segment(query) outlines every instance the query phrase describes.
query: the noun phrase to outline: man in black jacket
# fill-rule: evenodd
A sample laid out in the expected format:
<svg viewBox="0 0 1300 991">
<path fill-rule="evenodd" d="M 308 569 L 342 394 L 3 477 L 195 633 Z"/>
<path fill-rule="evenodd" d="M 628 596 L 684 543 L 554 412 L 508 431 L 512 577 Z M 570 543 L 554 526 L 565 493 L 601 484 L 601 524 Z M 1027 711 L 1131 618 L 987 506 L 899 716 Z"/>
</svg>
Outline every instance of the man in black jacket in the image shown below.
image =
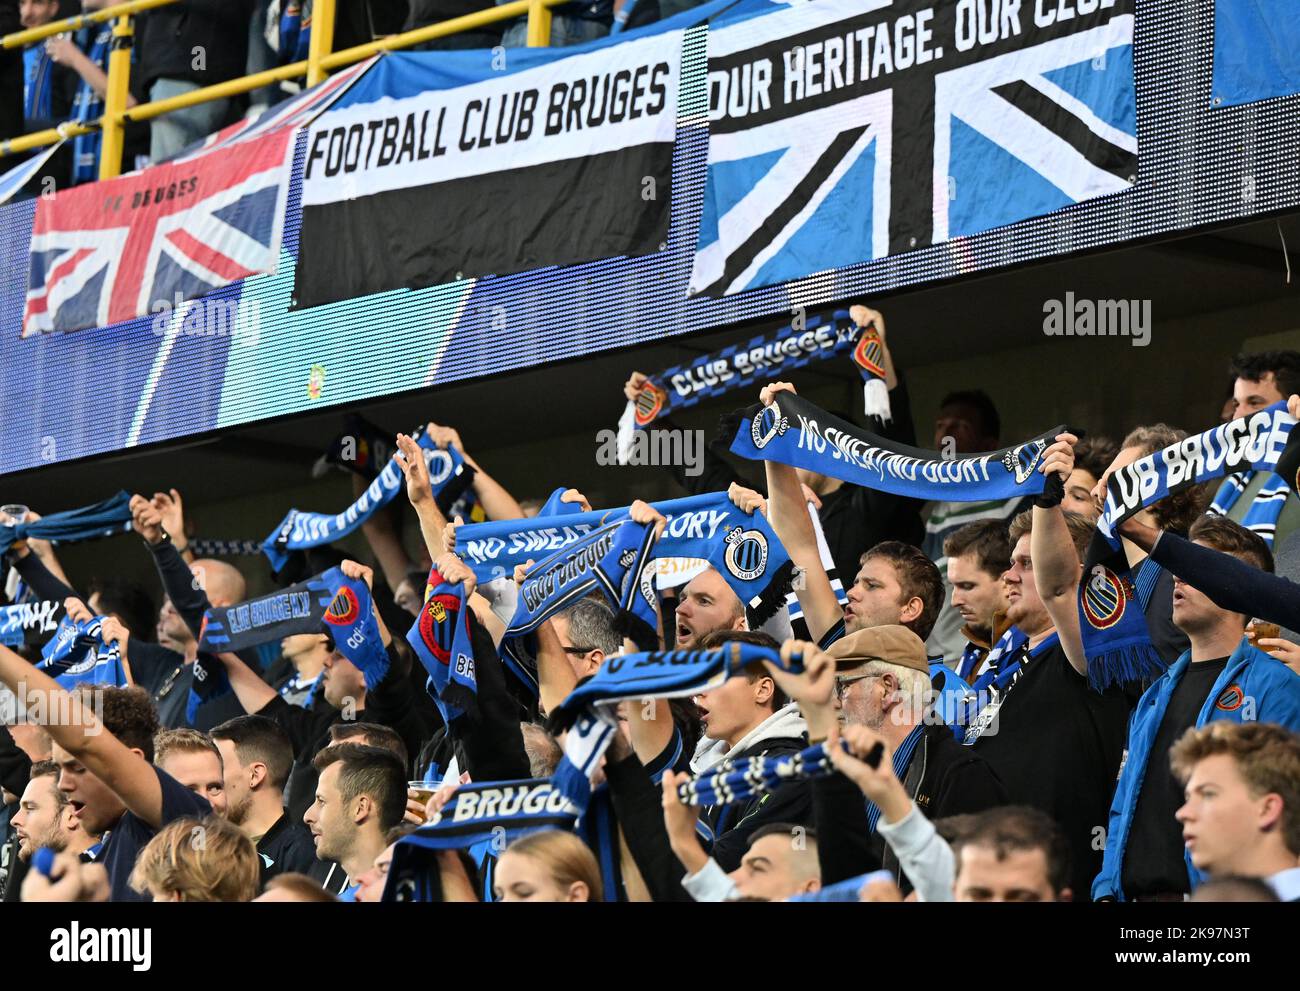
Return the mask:
<svg viewBox="0 0 1300 991">
<path fill-rule="evenodd" d="M 824 653 L 813 645 L 787 642 L 782 653 L 802 652 L 805 673 L 794 677 L 770 665 L 774 679 L 800 704 L 813 742 L 825 741 L 835 723 L 865 726 L 884 738 L 892 756 L 895 774 L 922 813 L 932 820 L 1007 804 L 1006 790 L 988 763 L 957 742 L 951 731 L 931 712 L 932 692 L 924 642 L 910 629 L 896 625 L 871 627 L 848 634 Z M 864 803 L 860 789 L 841 773 L 811 782 L 811 795 L 823 884 L 831 884 L 884 866 L 894 871 L 905 892 L 911 886 L 877 833 L 881 813 L 872 803 Z"/>
</svg>

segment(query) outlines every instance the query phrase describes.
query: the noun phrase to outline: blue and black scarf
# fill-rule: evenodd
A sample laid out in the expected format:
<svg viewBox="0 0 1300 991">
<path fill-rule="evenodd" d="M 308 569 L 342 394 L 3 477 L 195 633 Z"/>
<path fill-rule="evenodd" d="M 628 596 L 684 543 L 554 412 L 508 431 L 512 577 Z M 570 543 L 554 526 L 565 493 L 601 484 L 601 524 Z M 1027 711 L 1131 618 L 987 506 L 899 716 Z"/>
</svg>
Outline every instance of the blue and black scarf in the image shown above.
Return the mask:
<svg viewBox="0 0 1300 991">
<path fill-rule="evenodd" d="M 891 416 L 883 362 L 883 344 L 873 323 L 861 329 L 852 321 L 847 310 L 837 310 L 829 321 L 819 315 L 810 317 L 802 327 L 783 326 L 740 345 L 732 345 L 682 365 L 670 367 L 649 378 L 633 401 L 629 402 L 619 423 L 617 443 L 619 463 L 628 464 L 635 441 L 635 434 L 672 410 L 692 406 L 706 399 L 773 379 L 817 359 L 825 358 L 851 350 L 853 360 L 863 376 L 865 413 L 888 420 Z"/>
<path fill-rule="evenodd" d="M 211 606 L 205 612 L 200 630 L 198 647 L 200 651 L 212 654 L 227 652 L 233 653 L 298 634 L 322 632 L 326 614 L 334 597 L 334 592 L 327 579 L 328 572 L 287 588 L 226 607 Z M 341 578 L 341 572 L 331 568 Z"/>
<path fill-rule="evenodd" d="M 27 122 L 47 121 L 52 118 L 52 80 L 55 64 L 46 51 L 44 42 L 38 42 L 23 49 L 24 79 L 24 117 Z"/>
<path fill-rule="evenodd" d="M 737 455 L 753 461 L 769 460 L 827 475 L 860 486 L 916 499 L 966 502 L 1000 500 L 1039 494 L 1046 479 L 1037 469 L 1044 451 L 1064 428 L 1058 426 L 1016 446 L 988 453 L 946 459 L 940 452 L 922 450 L 898 444 L 839 419 L 794 394 L 780 393 L 770 406 L 755 405 L 724 421 L 733 437 L 730 450 Z"/>
<path fill-rule="evenodd" d="M 721 492 L 652 504 L 668 521 L 653 551 L 653 557 L 694 558 L 708 560 L 744 603 L 751 629 L 764 624 L 783 603 L 792 579 L 793 565 L 778 538 L 760 513 L 744 513 Z M 482 583 L 513 572 L 515 566 L 562 550 L 598 528 L 629 518 L 627 507 L 608 511 L 568 512 L 553 516 L 496 522 L 456 528 L 456 549 Z"/>
<path fill-rule="evenodd" d="M 1109 538 L 1118 524 L 1169 495 L 1196 484 L 1246 470 L 1276 472 L 1287 485 L 1295 486 L 1293 461 L 1300 462 L 1300 449 L 1292 445 L 1290 440 L 1295 422 L 1290 416 L 1283 401 L 1248 415 L 1221 424 L 1177 442 L 1116 470 L 1111 476 L 1098 529 Z"/>
<path fill-rule="evenodd" d="M 435 565 L 430 572 L 426 586 L 424 603 L 416 621 L 407 634 L 407 640 L 429 675 L 428 690 L 439 710 L 445 723 L 449 725 L 467 711 L 473 711 L 476 705 L 477 683 L 468 611 L 463 583 L 447 583 Z"/>
<path fill-rule="evenodd" d="M 338 514 L 322 514 L 291 509 L 273 533 L 263 543 L 262 548 L 277 573 L 283 569 L 291 551 L 308 549 L 334 543 L 356 530 L 378 510 L 389 503 L 405 485 L 403 472 L 395 460 L 389 459 L 366 490 L 349 508 Z M 421 427 L 415 434 L 428 462 L 432 490 L 435 497 L 453 501 L 470 479 L 461 456 L 454 448 L 438 449 Z"/>
<path fill-rule="evenodd" d="M 766 660 L 794 673 L 802 670 L 802 657 L 794 657 L 787 664 L 776 650 L 734 640 L 715 650 L 645 652 L 609 657 L 596 673 L 582 683 L 551 713 L 548 727 L 554 734 L 568 730 L 564 753 L 553 779 L 579 810 L 585 809 L 590 793 L 590 780 L 617 726 L 617 706 L 628 699 L 665 699 L 689 696 L 715 688 L 752 665 Z"/>
<path fill-rule="evenodd" d="M 717 767 L 678 786 L 678 800 L 685 805 L 710 806 L 745 802 L 755 797 L 770 793 L 789 781 L 810 780 L 835 773 L 825 744 L 821 742 L 796 753 L 770 757 L 756 756 L 738 761 L 724 759 Z"/>
<path fill-rule="evenodd" d="M 75 136 L 73 146 L 72 184 L 76 185 L 97 180 L 102 140 L 102 130 L 96 129 L 89 133 Z M 78 36 L 78 46 L 82 48 L 91 63 L 107 73 L 112 37 L 112 26 L 106 23 L 95 27 L 84 29 Z M 103 116 L 105 104 L 104 99 L 84 78 L 80 83 L 75 95 L 72 108 L 72 120 L 81 123 L 90 123 Z"/>
<path fill-rule="evenodd" d="M 102 616 L 79 622 L 65 616 L 54 635 L 42 649 L 42 662 L 37 666 L 67 690 L 86 683 L 121 687 L 130 684 L 117 643 L 106 643 L 102 638 Z"/>
<path fill-rule="evenodd" d="M 501 656 L 507 667 L 534 693 L 537 687 L 532 670 L 536 653 L 534 633 L 542 623 L 593 593 L 603 595 L 615 616 L 615 629 L 632 640 L 644 651 L 658 647 L 658 613 L 653 571 L 646 570 L 654 545 L 653 527 L 629 519 L 598 528 L 530 568 L 519 588 L 515 613 L 501 640 Z"/>
<path fill-rule="evenodd" d="M 0 555 L 6 553 L 15 541 L 30 538 L 44 539 L 57 544 L 76 542 L 127 531 L 131 528 L 132 516 L 129 508 L 130 496 L 121 490 L 115 495 L 101 502 L 73 510 L 49 514 L 39 520 L 0 527 Z"/>
<path fill-rule="evenodd" d="M 33 602 L 21 602 L 11 605 L 0 607 L 0 644 L 11 647 L 17 647 L 27 644 L 44 642 L 51 633 L 56 633 L 60 622 L 64 616 L 62 603 L 55 601 L 37 601 Z"/>
<path fill-rule="evenodd" d="M 1280 475 L 1269 471 L 1268 476 L 1254 497 L 1241 522 L 1242 526 L 1258 534 L 1272 548 L 1280 515 L 1292 490 L 1292 486 Z M 1252 470 L 1229 475 L 1220 486 L 1207 510 L 1208 514 L 1225 516 L 1229 514 L 1253 480 L 1256 472 Z"/>
</svg>

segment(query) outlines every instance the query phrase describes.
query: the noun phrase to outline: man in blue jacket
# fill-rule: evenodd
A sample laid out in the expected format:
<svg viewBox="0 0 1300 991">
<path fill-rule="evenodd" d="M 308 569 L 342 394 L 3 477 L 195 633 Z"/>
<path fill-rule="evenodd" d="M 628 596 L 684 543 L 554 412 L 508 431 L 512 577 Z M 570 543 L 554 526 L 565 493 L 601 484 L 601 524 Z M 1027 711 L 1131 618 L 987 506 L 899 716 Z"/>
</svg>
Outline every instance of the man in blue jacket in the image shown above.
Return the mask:
<svg viewBox="0 0 1300 991">
<path fill-rule="evenodd" d="M 1173 620 L 1188 635 L 1192 646 L 1145 692 L 1131 718 L 1126 755 L 1111 808 L 1102 870 L 1092 886 L 1093 899 L 1144 900 L 1181 900 L 1201 879 L 1184 847 L 1181 828 L 1174 815 L 1184 803 L 1183 788 L 1170 771 L 1170 749 L 1186 730 L 1220 720 L 1275 723 L 1292 730 L 1300 730 L 1300 677 L 1277 659 L 1250 645 L 1243 635 L 1249 616 L 1220 607 L 1200 590 L 1194 573 L 1176 573 L 1173 596 Z M 1189 531 L 1190 542 L 1237 559 L 1257 569 L 1260 583 L 1271 582 L 1272 556 L 1262 538 L 1223 517 L 1204 516 Z M 1119 527 L 1122 534 L 1145 547 L 1164 538 L 1131 519 Z"/>
</svg>

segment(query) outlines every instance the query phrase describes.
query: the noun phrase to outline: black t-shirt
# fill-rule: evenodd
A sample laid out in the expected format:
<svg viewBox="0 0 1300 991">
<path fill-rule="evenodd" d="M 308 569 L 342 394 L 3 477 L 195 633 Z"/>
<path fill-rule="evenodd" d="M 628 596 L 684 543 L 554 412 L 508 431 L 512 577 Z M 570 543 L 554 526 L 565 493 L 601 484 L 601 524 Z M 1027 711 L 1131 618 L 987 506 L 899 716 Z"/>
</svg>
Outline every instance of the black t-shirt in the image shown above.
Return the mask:
<svg viewBox="0 0 1300 991">
<path fill-rule="evenodd" d="M 1099 693 L 1090 688 L 1087 679 L 1075 671 L 1055 637 L 1024 661 L 1022 674 L 1005 695 L 995 727 L 978 738 L 973 747 L 988 762 L 1005 785 L 1011 803 L 1030 805 L 1050 814 L 1064 832 L 1071 855 L 1071 886 L 1075 900 L 1087 900 L 1093 878 L 1100 871 L 1104 834 L 1127 733 L 1127 724 L 1134 697 L 1116 686 Z"/>
<path fill-rule="evenodd" d="M 112 901 L 149 901 L 149 895 L 135 892 L 128 883 L 138 855 L 158 831 L 128 810 L 108 833 L 97 861 L 104 864 L 109 877 Z M 200 818 L 211 814 L 211 807 L 206 799 L 184 786 L 159 768 L 153 766 L 162 790 L 162 814 L 160 828 L 176 819 L 188 816 Z"/>
<path fill-rule="evenodd" d="M 1171 747 L 1188 728 L 1194 726 L 1214 684 L 1225 668 L 1228 658 L 1223 658 L 1190 664 L 1172 694 L 1155 738 L 1138 795 L 1122 865 L 1122 886 L 1126 898 L 1157 893 L 1185 893 L 1190 890 L 1180 826 L 1175 818 L 1176 811 L 1183 803 L 1183 789 L 1172 773 L 1168 758 Z"/>
<path fill-rule="evenodd" d="M 281 874 L 293 872 L 307 873 L 316 861 L 315 846 L 310 833 L 302 822 L 294 822 L 284 813 L 258 841 L 256 846 L 260 862 L 260 884 L 264 886 L 267 881 Z"/>
</svg>

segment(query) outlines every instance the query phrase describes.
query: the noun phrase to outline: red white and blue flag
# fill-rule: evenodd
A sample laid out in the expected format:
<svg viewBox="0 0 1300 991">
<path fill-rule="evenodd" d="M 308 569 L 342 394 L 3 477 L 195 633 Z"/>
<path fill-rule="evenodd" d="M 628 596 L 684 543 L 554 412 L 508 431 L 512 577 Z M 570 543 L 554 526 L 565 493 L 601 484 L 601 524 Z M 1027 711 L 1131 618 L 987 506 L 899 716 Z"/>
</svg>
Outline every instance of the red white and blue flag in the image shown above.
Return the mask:
<svg viewBox="0 0 1300 991">
<path fill-rule="evenodd" d="M 286 128 L 257 139 L 173 164 L 164 164 L 115 179 L 81 186 L 39 200 L 34 221 L 23 332 L 66 331 L 113 324 L 141 316 L 163 304 L 170 307 L 253 274 L 274 272 L 278 264 L 295 130 Z"/>
<path fill-rule="evenodd" d="M 278 267 L 296 132 L 332 103 L 374 63 L 368 59 L 252 120 L 234 124 L 168 161 L 116 178 L 66 190 L 38 202 L 33 228 L 23 335 L 105 326 L 157 312 L 255 274 L 274 273 Z"/>
</svg>

